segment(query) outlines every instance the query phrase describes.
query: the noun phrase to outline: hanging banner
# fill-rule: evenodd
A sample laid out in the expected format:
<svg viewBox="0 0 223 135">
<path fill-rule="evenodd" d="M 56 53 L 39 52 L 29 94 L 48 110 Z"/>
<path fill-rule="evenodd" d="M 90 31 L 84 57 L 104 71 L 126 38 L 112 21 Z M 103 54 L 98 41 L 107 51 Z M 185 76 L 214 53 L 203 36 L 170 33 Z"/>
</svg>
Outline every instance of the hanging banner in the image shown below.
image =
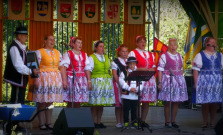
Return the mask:
<svg viewBox="0 0 223 135">
<path fill-rule="evenodd" d="M 83 8 L 82 13 L 82 23 L 91 23 L 98 22 L 98 0 L 83 0 L 83 4 L 82 7 L 83 5 L 82 10 Z"/>
<path fill-rule="evenodd" d="M 8 3 L 9 1 L 8 6 L 8 19 L 11 20 L 25 20 L 25 0 L 9 0 Z"/>
<path fill-rule="evenodd" d="M 129 1 L 128 6 L 128 24 L 143 24 L 143 0 L 129 0 L 128 3 Z"/>
<path fill-rule="evenodd" d="M 34 7 L 34 20 L 37 21 L 51 21 L 51 0 L 35 0 Z"/>
<path fill-rule="evenodd" d="M 58 0 L 58 21 L 68 22 L 72 22 L 73 20 L 74 3 L 74 0 Z"/>
<path fill-rule="evenodd" d="M 105 23 L 120 23 L 120 6 L 121 0 L 106 0 L 105 3 L 106 4 L 105 11 Z"/>
</svg>

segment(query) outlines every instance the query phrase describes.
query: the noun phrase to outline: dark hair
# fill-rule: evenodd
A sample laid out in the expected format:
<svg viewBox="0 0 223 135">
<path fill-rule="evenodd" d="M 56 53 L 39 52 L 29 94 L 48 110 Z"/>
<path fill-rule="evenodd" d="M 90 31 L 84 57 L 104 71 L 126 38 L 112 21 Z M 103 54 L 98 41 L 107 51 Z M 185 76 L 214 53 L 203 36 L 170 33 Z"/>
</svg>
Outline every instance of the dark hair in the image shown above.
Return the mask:
<svg viewBox="0 0 223 135">
<path fill-rule="evenodd" d="M 123 48 L 127 48 L 128 50 L 128 47 L 124 44 L 123 44 L 119 45 L 119 47 L 117 49 L 117 56 L 120 56 L 119 53 L 122 49 Z"/>
<path fill-rule="evenodd" d="M 95 49 L 96 47 L 97 48 L 100 43 L 105 43 L 102 41 L 97 41 L 94 46 Z M 97 51 L 94 49 L 94 53 L 95 52 Z"/>
</svg>

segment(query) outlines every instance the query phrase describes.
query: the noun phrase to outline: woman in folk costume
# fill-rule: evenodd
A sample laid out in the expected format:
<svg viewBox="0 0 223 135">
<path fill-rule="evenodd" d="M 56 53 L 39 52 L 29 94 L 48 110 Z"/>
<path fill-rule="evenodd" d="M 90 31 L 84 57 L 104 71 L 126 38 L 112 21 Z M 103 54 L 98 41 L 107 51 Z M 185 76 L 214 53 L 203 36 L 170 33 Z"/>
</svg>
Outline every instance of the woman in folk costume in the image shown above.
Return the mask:
<svg viewBox="0 0 223 135">
<path fill-rule="evenodd" d="M 34 80 L 33 101 L 38 103 L 37 104 L 37 110 L 41 110 L 44 109 L 52 104 L 52 102 L 63 102 L 63 96 L 62 81 L 61 74 L 59 68 L 62 64 L 61 62 L 62 58 L 62 56 L 59 51 L 53 48 L 55 44 L 55 40 L 53 36 L 49 35 L 44 37 L 44 47 L 36 51 L 38 61 L 40 64 L 39 68 L 40 70 L 39 78 L 35 78 Z M 39 128 L 42 130 L 46 130 L 47 128 L 52 130 L 53 126 L 51 125 L 52 109 L 48 109 L 48 110 L 40 112 L 38 116 L 39 120 Z"/>
<path fill-rule="evenodd" d="M 196 103 L 201 104 L 202 104 L 202 109 L 203 121 L 202 128 L 206 128 L 209 126 L 208 123 L 208 116 L 210 112 L 210 127 L 214 127 L 215 123 L 215 118 L 217 110 L 217 103 L 222 103 L 222 98 L 223 94 L 222 87 L 222 73 L 223 61 L 223 57 L 221 53 L 216 51 L 217 47 L 217 43 L 215 38 L 211 37 L 207 37 L 204 42 L 205 50 L 203 50 L 195 56 L 195 57 L 193 61 L 193 68 L 192 66 L 193 71 L 194 83 L 196 90 Z"/>
<path fill-rule="evenodd" d="M 90 71 L 90 62 L 89 62 L 87 54 L 85 52 L 81 51 L 82 47 L 82 42 L 81 38 L 77 37 L 71 37 L 70 40 L 70 46 L 73 48 L 67 52 L 63 55 L 63 68 L 62 77 L 64 90 L 63 93 L 64 101 L 68 102 L 68 108 L 72 107 L 72 101 L 74 106 L 73 107 L 78 108 L 80 107 L 80 103 L 87 103 L 89 100 L 89 94 L 88 89 L 91 89 L 91 84 Z M 74 85 L 73 82 L 73 69 L 75 73 L 74 80 Z"/>
<path fill-rule="evenodd" d="M 137 66 L 137 70 L 154 71 L 155 71 L 155 65 L 154 58 L 155 58 L 153 54 L 148 51 L 145 50 L 146 43 L 146 39 L 145 36 L 139 35 L 141 36 L 136 36 L 136 44 L 137 48 L 129 53 L 129 57 L 131 56 L 136 57 L 137 61 L 138 61 Z M 156 82 L 155 77 L 156 76 L 152 76 L 149 81 L 145 82 L 144 85 L 143 89 L 141 93 L 141 98 L 140 102 L 142 102 L 141 113 L 141 123 L 143 127 L 148 127 L 149 125 L 145 122 L 149 109 L 149 102 L 156 102 L 157 98 Z"/>
<path fill-rule="evenodd" d="M 178 106 L 179 102 L 182 102 L 188 100 L 188 97 L 186 83 L 185 79 L 183 75 L 183 65 L 182 56 L 177 51 L 177 47 L 178 47 L 176 39 L 169 39 L 169 43 L 168 50 L 166 53 L 162 54 L 160 59 L 159 61 L 159 65 L 157 69 L 159 70 L 158 75 L 158 88 L 160 91 L 158 98 L 160 100 L 164 101 L 164 106 L 165 126 L 169 128 L 170 118 L 169 120 L 170 113 L 171 111 L 171 123 L 172 127 L 176 128 L 180 128 L 179 127 L 175 122 L 176 114 L 177 116 Z M 170 106 L 170 102 L 171 104 L 171 109 Z"/>
<path fill-rule="evenodd" d="M 90 65 L 91 76 L 92 90 L 90 91 L 89 100 L 89 104 L 92 104 L 91 111 L 94 123 L 96 128 L 106 128 L 106 127 L 102 122 L 101 124 L 101 119 L 103 111 L 103 106 L 106 105 L 110 105 L 114 104 L 114 92 L 113 87 L 112 78 L 109 71 L 110 63 L 108 58 L 107 55 L 104 55 L 104 43 L 101 41 L 95 41 L 93 45 L 94 49 L 94 53 L 89 57 Z"/>
<path fill-rule="evenodd" d="M 117 50 L 117 55 L 119 57 L 115 59 L 112 63 L 112 69 L 113 79 L 113 83 L 115 95 L 115 108 L 116 120 L 117 122 L 116 127 L 119 128 L 123 127 L 123 121 L 124 123 L 123 116 L 122 102 L 121 97 L 121 89 L 119 85 L 119 77 L 122 71 L 125 70 L 126 66 L 126 63 L 128 55 L 128 49 L 126 45 L 123 44 L 119 46 Z"/>
</svg>

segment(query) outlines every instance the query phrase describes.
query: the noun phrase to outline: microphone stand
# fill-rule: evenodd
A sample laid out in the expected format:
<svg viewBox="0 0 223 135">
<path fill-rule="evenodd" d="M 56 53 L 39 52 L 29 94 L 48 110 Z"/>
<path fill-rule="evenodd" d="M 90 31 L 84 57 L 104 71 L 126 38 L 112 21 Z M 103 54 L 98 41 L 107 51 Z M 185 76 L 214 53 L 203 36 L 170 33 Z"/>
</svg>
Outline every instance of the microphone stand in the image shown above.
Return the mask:
<svg viewBox="0 0 223 135">
<path fill-rule="evenodd" d="M 172 111 L 171 106 L 172 108 L 171 102 L 172 104 L 172 100 L 171 99 L 172 99 L 171 94 L 172 96 L 172 78 L 175 77 L 175 76 L 171 68 L 168 67 L 168 71 L 170 72 L 170 100 L 169 103 L 170 101 L 169 110 L 170 108 L 169 117 L 170 121 L 172 117 L 171 118 Z M 167 64 L 166 63 L 162 58 L 160 55 L 160 52 L 159 51 L 155 51 L 159 54 L 157 55 L 161 57 L 160 58 L 163 62 L 163 63 Z M 175 129 L 179 132 L 180 132 L 182 131 L 178 128 L 169 127 L 167 128 Z M 164 129 L 162 128 L 158 128 L 156 129 L 152 129 L 155 130 Z"/>
<path fill-rule="evenodd" d="M 71 100 L 72 102 L 72 109 L 73 107 L 73 103 L 74 99 L 73 98 L 74 94 L 73 96 L 74 85 L 74 81 L 76 77 L 76 72 L 75 72 L 73 64 L 70 56 L 68 51 L 68 47 L 66 47 L 66 52 L 68 55 L 72 69 L 73 72 L 72 73 L 73 76 L 72 81 L 72 87 L 70 89 L 70 96 L 72 96 Z M 62 45 L 64 44 L 62 43 L 61 43 Z"/>
</svg>

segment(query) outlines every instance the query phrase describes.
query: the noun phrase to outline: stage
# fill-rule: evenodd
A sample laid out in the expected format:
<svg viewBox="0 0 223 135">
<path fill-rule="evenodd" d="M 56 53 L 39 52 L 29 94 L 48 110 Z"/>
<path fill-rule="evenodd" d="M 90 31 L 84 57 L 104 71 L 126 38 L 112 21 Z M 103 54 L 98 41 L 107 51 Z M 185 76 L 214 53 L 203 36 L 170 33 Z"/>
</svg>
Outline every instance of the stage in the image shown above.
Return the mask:
<svg viewBox="0 0 223 135">
<path fill-rule="evenodd" d="M 102 119 L 102 122 L 108 127 L 105 129 L 96 129 L 95 131 L 95 135 L 141 135 L 145 134 L 160 135 L 215 135 L 214 129 L 209 128 L 205 130 L 200 129 L 202 122 L 202 118 L 201 111 L 199 106 L 197 110 L 187 109 L 180 108 L 176 119 L 177 124 L 179 124 L 181 130 L 180 134 L 175 130 L 167 128 L 159 130 L 153 130 L 154 129 L 159 128 L 164 126 L 164 122 L 163 107 L 150 107 L 149 113 L 146 120 L 150 125 L 153 132 L 151 134 L 145 127 L 145 130 L 128 129 L 122 132 L 121 133 L 121 129 L 117 129 L 115 126 L 115 116 L 114 107 L 105 107 Z M 38 128 L 38 121 L 37 116 L 31 125 L 31 123 L 27 123 L 29 135 L 45 135 L 49 134 L 49 135 L 53 132 L 49 131 L 40 131 Z M 52 122 L 54 123 L 58 116 L 62 108 L 54 108 Z M 216 122 L 223 116 L 222 113 L 217 113 L 216 120 Z"/>
</svg>

